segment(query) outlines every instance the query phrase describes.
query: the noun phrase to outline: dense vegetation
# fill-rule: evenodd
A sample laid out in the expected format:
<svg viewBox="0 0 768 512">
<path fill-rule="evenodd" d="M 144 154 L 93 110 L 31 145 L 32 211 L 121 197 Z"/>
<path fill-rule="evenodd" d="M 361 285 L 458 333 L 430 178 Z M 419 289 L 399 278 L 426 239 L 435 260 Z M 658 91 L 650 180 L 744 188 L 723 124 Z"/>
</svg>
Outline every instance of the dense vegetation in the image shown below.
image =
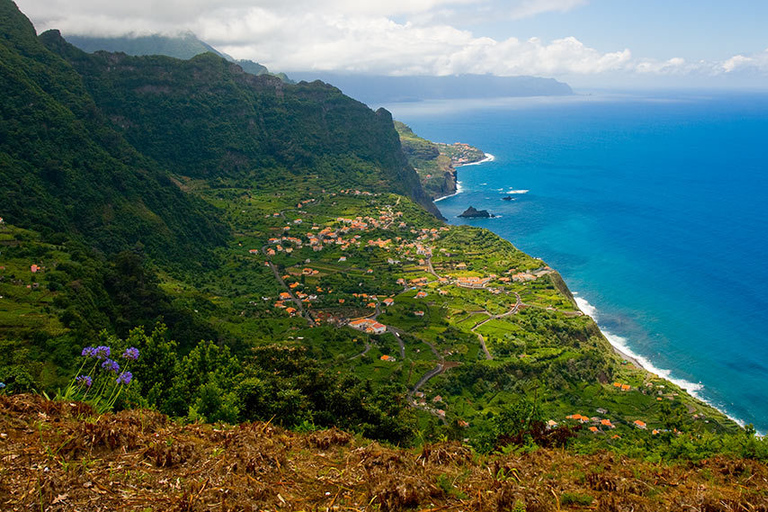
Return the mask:
<svg viewBox="0 0 768 512">
<path fill-rule="evenodd" d="M 51 31 L 39 36 L 9 0 L 0 0 L 0 82 L 6 92 L 0 102 L 0 174 L 3 181 L 0 228 L 0 350 L 10 356 L 0 359 L 0 393 L 46 392 L 103 405 L 84 377 L 99 377 L 114 409 L 148 407 L 190 423 L 267 421 L 302 431 L 334 426 L 404 447 L 446 439 L 464 442 L 478 452 L 507 452 L 566 446 L 587 454 L 604 449 L 654 461 L 665 459 L 699 460 L 719 453 L 765 460 L 766 443 L 674 385 L 616 355 L 593 321 L 579 311 L 558 273 L 486 230 L 441 223 L 408 159 L 450 167 L 457 155 L 400 127 L 400 138 L 387 111 L 374 112 L 323 83 L 289 85 L 269 76 L 256 77 L 209 53 L 184 62 L 169 58 L 83 53 Z M 99 373 L 72 380 L 91 353 L 82 347 L 99 345 L 121 354 L 134 347 L 141 356 L 117 379 L 88 358 Z M 460 155 L 480 154 L 462 146 Z"/>
</svg>

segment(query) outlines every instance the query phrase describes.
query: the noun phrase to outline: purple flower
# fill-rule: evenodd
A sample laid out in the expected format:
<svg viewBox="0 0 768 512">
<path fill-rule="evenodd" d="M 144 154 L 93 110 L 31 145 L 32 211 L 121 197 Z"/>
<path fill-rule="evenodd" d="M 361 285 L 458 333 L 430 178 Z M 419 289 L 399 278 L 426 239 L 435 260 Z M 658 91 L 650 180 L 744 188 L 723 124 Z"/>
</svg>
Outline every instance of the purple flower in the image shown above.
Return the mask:
<svg viewBox="0 0 768 512">
<path fill-rule="evenodd" d="M 132 378 L 132 374 L 133 373 L 125 371 L 127 372 L 123 372 L 116 378 L 116 382 L 119 384 L 126 384 L 126 385 L 130 383 Z"/>
<path fill-rule="evenodd" d="M 126 349 L 124 353 L 122 355 L 123 358 L 133 360 L 137 360 L 139 356 L 139 351 L 137 348 L 131 347 L 127 349 Z"/>
<path fill-rule="evenodd" d="M 84 357 L 95 357 L 96 353 L 96 349 L 93 348 L 95 347 L 88 346 L 83 348 L 81 355 Z"/>
<path fill-rule="evenodd" d="M 97 358 L 102 359 L 106 359 L 110 356 L 111 352 L 111 351 L 110 347 L 106 346 L 99 346 L 94 349 L 93 348 L 93 353 Z"/>
<path fill-rule="evenodd" d="M 120 369 L 120 368 L 119 364 L 115 361 L 110 359 L 106 359 L 102 364 L 101 366 L 106 370 L 113 371 L 111 372 L 117 373 Z"/>
<path fill-rule="evenodd" d="M 76 378 L 76 382 L 81 385 L 85 385 L 87 387 L 91 387 L 92 383 L 92 378 L 89 376 L 83 375 L 81 375 Z"/>
</svg>

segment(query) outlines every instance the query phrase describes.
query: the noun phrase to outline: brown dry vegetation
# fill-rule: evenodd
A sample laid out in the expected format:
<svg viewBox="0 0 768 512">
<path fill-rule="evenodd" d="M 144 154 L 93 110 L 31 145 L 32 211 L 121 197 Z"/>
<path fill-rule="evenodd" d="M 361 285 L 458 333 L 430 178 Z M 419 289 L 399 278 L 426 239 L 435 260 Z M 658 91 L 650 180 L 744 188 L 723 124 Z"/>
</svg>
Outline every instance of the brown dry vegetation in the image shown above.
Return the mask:
<svg viewBox="0 0 768 512">
<path fill-rule="evenodd" d="M 585 456 L 561 450 L 540 450 L 530 454 L 481 457 L 456 442 L 428 445 L 415 452 L 389 448 L 334 430 L 298 434 L 262 422 L 236 426 L 177 425 L 158 413 L 132 410 L 96 417 L 87 405 L 48 401 L 38 396 L 0 396 L 0 511 L 130 511 L 406 510 L 548 511 L 565 510 L 630 511 L 768 511 L 768 467 L 755 461 L 718 458 L 695 464 L 665 466 L 630 460 L 608 453 Z"/>
</svg>

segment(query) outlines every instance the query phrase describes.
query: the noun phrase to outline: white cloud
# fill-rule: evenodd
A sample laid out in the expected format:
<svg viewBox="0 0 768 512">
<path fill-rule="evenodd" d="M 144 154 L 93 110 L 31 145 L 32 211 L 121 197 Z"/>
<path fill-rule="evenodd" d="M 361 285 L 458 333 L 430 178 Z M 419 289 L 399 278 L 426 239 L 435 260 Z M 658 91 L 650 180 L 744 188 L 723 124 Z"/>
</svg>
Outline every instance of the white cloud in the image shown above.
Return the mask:
<svg viewBox="0 0 768 512">
<path fill-rule="evenodd" d="M 519 0 L 513 4 L 510 14 L 513 18 L 518 19 L 532 17 L 547 12 L 565 12 L 579 6 L 587 4 L 588 0 Z"/>
<path fill-rule="evenodd" d="M 768 74 L 768 51 L 753 55 L 736 55 L 722 62 L 705 61 L 689 62 L 678 57 L 665 60 L 638 59 L 626 48 L 601 51 L 572 36 L 546 41 L 536 38 L 522 40 L 512 37 L 501 40 L 476 35 L 439 19 L 451 19 L 441 14 L 456 8 L 459 14 L 470 3 L 474 12 L 486 12 L 521 18 L 547 12 L 563 12 L 585 4 L 589 0 L 509 0 L 500 8 L 496 0 L 391 0 L 387 1 L 333 0 L 228 0 L 138 0 L 106 3 L 101 0 L 18 0 L 22 10 L 32 18 L 38 29 L 59 28 L 65 34 L 112 35 L 158 33 L 174 33 L 190 30 L 215 47 L 235 57 L 255 60 L 277 71 L 328 70 L 403 75 L 412 74 L 443 75 L 464 73 L 566 77 L 622 73 L 628 76 L 734 75 L 739 73 Z"/>
<path fill-rule="evenodd" d="M 749 72 L 768 73 L 768 48 L 766 50 L 760 53 L 749 56 L 741 55 L 734 56 L 722 63 L 721 68 L 724 73 L 744 72 Z"/>
<path fill-rule="evenodd" d="M 411 23 L 397 23 L 387 17 L 320 15 L 309 13 L 294 17 L 281 17 L 262 9 L 252 9 L 234 16 L 229 12 L 220 18 L 208 19 L 196 30 L 202 38 L 235 57 L 258 60 L 272 68 L 286 71 L 315 69 L 320 70 L 338 70 L 401 75 L 410 74 L 442 75 L 468 73 L 508 75 L 533 74 L 540 75 L 589 74 L 626 69 L 631 58 L 630 50 L 602 53 L 571 37 L 555 40 L 547 43 L 535 38 L 524 41 L 513 38 L 500 41 L 485 37 L 476 37 L 470 32 L 447 25 L 419 25 Z"/>
</svg>

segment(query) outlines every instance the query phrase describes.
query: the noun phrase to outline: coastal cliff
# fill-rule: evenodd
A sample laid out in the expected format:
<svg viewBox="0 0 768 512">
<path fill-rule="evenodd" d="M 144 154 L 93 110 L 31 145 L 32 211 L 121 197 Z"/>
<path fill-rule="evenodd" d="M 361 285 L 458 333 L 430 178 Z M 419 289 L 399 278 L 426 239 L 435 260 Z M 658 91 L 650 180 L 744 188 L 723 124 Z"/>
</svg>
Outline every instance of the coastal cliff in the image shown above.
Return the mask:
<svg viewBox="0 0 768 512">
<path fill-rule="evenodd" d="M 488 156 L 479 149 L 464 143 L 458 142 L 452 144 L 431 142 L 418 136 L 408 126 L 401 122 L 395 121 L 395 127 L 400 137 L 401 145 L 410 165 L 416 170 L 424 190 L 433 200 L 452 195 L 457 192 L 457 167 L 482 161 Z"/>
</svg>

